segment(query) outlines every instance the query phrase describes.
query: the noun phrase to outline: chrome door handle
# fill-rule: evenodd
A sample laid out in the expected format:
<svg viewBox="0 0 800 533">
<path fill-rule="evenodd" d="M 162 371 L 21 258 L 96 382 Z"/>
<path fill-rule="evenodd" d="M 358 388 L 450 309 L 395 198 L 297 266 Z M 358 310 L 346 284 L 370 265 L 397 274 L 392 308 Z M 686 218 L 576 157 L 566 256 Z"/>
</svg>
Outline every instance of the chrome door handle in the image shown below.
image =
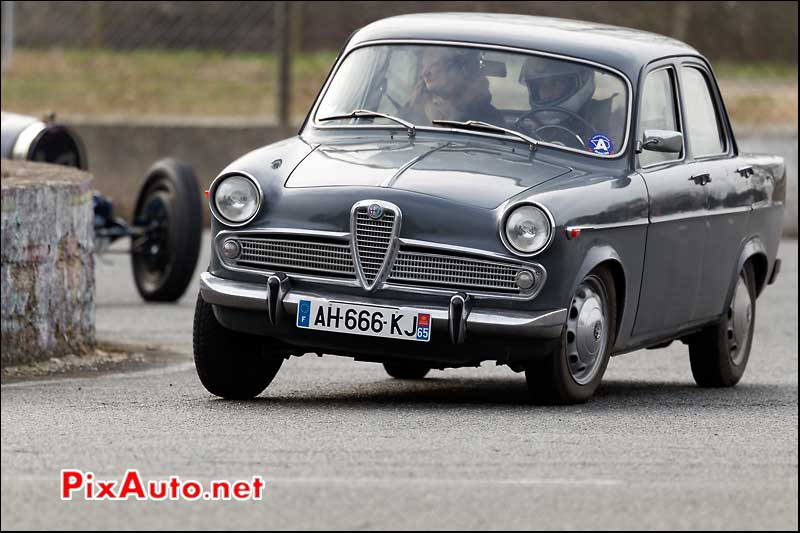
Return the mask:
<svg viewBox="0 0 800 533">
<path fill-rule="evenodd" d="M 737 173 L 739 173 L 741 177 L 748 178 L 754 174 L 754 170 L 752 166 L 744 166 L 737 169 Z"/>
<path fill-rule="evenodd" d="M 693 182 L 698 185 L 704 185 L 712 181 L 709 173 L 703 173 L 699 174 L 693 175 L 687 180 Z"/>
</svg>

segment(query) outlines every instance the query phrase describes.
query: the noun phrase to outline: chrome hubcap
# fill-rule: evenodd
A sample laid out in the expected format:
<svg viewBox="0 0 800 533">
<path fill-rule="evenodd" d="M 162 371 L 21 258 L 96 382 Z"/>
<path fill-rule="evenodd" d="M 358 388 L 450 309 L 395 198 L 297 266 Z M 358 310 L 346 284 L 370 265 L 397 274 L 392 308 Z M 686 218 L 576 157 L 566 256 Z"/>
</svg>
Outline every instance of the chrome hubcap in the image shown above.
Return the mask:
<svg viewBox="0 0 800 533">
<path fill-rule="evenodd" d="M 738 366 L 743 360 L 748 339 L 752 320 L 752 304 L 747 286 L 744 278 L 740 276 L 738 280 L 733 299 L 730 307 L 728 311 L 727 332 L 728 344 L 731 360 L 733 364 Z"/>
<path fill-rule="evenodd" d="M 566 351 L 569 370 L 572 377 L 576 383 L 583 385 L 591 381 L 597 373 L 606 350 L 607 338 L 607 311 L 605 301 L 597 282 L 591 279 L 587 279 L 578 288 L 572 302 L 567 322 Z"/>
</svg>

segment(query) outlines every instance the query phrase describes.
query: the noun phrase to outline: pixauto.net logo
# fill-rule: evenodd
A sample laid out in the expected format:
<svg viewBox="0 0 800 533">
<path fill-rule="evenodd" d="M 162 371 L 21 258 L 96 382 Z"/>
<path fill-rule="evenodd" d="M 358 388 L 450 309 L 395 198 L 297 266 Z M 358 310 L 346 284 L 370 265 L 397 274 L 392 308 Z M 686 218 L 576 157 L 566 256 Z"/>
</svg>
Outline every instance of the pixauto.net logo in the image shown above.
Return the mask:
<svg viewBox="0 0 800 533">
<path fill-rule="evenodd" d="M 191 501 L 204 500 L 262 500 L 265 484 L 262 477 L 254 476 L 249 480 L 228 481 L 224 480 L 211 480 L 205 488 L 201 482 L 194 480 L 183 480 L 178 476 L 170 476 L 166 479 L 144 481 L 136 469 L 127 470 L 121 480 L 102 480 L 95 477 L 94 473 L 73 469 L 63 469 L 60 475 L 62 500 L 71 500 L 75 497 L 91 501 L 109 500 L 110 501 L 135 499 L 140 500 L 187 500 Z"/>
</svg>

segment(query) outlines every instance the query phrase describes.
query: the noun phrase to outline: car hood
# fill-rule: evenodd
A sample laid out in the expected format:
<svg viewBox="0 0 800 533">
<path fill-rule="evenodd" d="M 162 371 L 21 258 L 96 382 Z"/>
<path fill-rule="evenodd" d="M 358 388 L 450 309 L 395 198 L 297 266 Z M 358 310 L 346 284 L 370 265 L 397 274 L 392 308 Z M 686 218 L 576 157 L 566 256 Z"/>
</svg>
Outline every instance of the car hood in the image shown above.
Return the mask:
<svg viewBox="0 0 800 533">
<path fill-rule="evenodd" d="M 537 160 L 525 147 L 517 146 L 513 148 L 450 142 L 446 143 L 418 142 L 411 140 L 404 142 L 399 141 L 320 145 L 296 166 L 285 183 L 288 188 L 353 186 L 362 187 L 378 187 L 409 191 L 447 199 L 458 203 L 493 209 L 511 197 L 548 180 L 567 173 L 571 169 Z"/>
</svg>

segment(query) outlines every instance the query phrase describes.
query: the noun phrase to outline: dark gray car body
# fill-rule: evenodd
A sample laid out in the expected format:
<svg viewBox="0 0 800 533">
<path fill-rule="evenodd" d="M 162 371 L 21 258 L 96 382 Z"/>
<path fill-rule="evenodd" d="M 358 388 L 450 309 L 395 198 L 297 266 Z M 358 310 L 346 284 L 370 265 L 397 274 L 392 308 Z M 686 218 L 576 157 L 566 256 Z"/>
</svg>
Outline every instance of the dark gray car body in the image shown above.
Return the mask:
<svg viewBox="0 0 800 533">
<path fill-rule="evenodd" d="M 547 351 L 544 345 L 559 337 L 576 283 L 598 266 L 605 263 L 615 276 L 618 310 L 615 354 L 651 346 L 690 334 L 722 317 L 742 264 L 752 258 L 759 293 L 775 270 L 786 184 L 783 160 L 777 156 L 740 154 L 715 81 L 711 83 L 726 135 L 727 152 L 714 158 L 694 159 L 690 142 L 681 161 L 640 170 L 635 140 L 643 137 L 637 123 L 639 96 L 645 75 L 653 69 L 690 62 L 714 79 L 709 63 L 694 48 L 665 37 L 629 29 L 571 21 L 506 15 L 430 14 L 403 16 L 378 21 L 355 33 L 340 53 L 337 64 L 352 50 L 376 42 L 436 42 L 549 53 L 594 62 L 617 70 L 629 80 L 631 92 L 628 141 L 615 157 L 597 157 L 541 146 L 532 154 L 524 143 L 500 135 L 426 130 L 409 139 L 402 128 L 326 128 L 312 122 L 314 107 L 297 136 L 251 152 L 229 165 L 219 176 L 241 173 L 256 179 L 264 194 L 259 214 L 245 226 L 235 228 L 212 219 L 214 254 L 200 286 L 203 299 L 212 304 L 219 322 L 231 329 L 279 338 L 293 353 L 326 352 L 379 361 L 399 357 L 419 359 L 433 366 L 461 366 L 492 360 L 513 365 Z M 390 202 L 402 210 L 401 247 L 442 247 L 448 254 L 528 265 L 547 273 L 533 297 L 518 297 L 447 287 L 432 291 L 386 283 L 369 292 L 356 280 L 326 280 L 324 276 L 295 275 L 290 268 L 265 270 L 238 268 L 222 261 L 217 246 L 230 235 L 317 235 L 349 244 L 353 204 L 367 200 Z M 434 325 L 430 344 L 301 330 L 294 325 L 295 307 L 286 295 L 295 292 L 354 302 L 447 309 Z M 519 257 L 508 250 L 500 236 L 503 217 L 511 205 L 533 201 L 553 214 L 554 241 L 536 257 Z M 472 329 L 450 302 L 455 293 L 469 298 L 468 313 L 483 325 Z M 707 172 L 712 180 L 702 185 L 690 181 L 691 176 Z M 276 273 L 281 281 L 268 288 L 267 278 Z M 580 236 L 569 238 L 572 229 L 580 229 Z"/>
</svg>

